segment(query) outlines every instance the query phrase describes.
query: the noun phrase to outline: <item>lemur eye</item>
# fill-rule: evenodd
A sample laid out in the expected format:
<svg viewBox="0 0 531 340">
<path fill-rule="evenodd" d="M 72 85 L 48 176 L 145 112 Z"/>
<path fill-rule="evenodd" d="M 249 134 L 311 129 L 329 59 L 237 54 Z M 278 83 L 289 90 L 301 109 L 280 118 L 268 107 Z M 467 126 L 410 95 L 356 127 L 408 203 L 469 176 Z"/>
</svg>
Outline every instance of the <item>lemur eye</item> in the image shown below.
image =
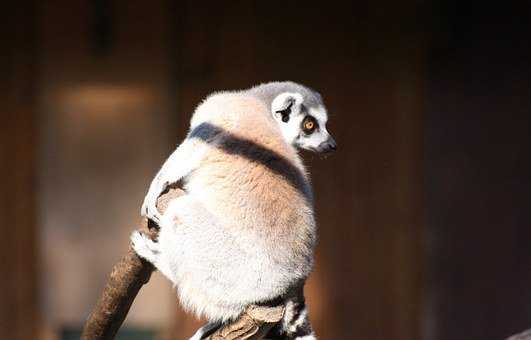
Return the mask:
<svg viewBox="0 0 531 340">
<path fill-rule="evenodd" d="M 307 134 L 311 134 L 316 128 L 317 127 L 317 123 L 314 117 L 310 116 L 306 116 L 303 121 L 302 126 L 302 130 Z"/>
</svg>

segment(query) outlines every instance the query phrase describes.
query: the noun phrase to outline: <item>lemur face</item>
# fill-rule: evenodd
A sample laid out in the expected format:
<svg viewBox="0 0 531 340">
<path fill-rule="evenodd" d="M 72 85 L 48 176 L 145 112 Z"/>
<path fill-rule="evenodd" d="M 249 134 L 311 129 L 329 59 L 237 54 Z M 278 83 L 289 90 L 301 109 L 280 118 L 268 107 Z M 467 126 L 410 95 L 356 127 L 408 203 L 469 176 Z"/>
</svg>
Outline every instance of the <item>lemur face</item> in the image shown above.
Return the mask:
<svg viewBox="0 0 531 340">
<path fill-rule="evenodd" d="M 277 96 L 272 103 L 272 112 L 279 125 L 285 140 L 289 143 L 299 148 L 321 153 L 330 152 L 336 150 L 337 146 L 335 141 L 326 129 L 326 125 L 328 118 L 326 109 L 319 98 L 314 98 L 305 102 L 304 97 L 298 93 L 285 92 Z"/>
</svg>

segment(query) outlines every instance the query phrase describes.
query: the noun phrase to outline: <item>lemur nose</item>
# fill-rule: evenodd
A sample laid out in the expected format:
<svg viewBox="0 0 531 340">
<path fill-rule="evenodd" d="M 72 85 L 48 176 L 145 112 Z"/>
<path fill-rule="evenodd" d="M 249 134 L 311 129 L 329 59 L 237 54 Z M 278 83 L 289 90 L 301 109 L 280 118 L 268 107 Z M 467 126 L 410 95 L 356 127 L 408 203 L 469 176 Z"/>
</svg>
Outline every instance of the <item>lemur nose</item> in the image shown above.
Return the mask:
<svg viewBox="0 0 531 340">
<path fill-rule="evenodd" d="M 331 137 L 329 137 L 329 139 L 328 144 L 330 149 L 334 151 L 337 150 L 337 145 L 335 140 Z"/>
<path fill-rule="evenodd" d="M 331 152 L 336 150 L 337 149 L 337 145 L 333 137 L 329 136 L 327 140 L 325 141 L 324 150 L 326 152 Z"/>
<path fill-rule="evenodd" d="M 337 145 L 334 139 L 330 136 L 326 141 L 322 142 L 318 148 L 318 151 L 321 152 L 326 153 L 334 151 L 337 149 Z"/>
</svg>

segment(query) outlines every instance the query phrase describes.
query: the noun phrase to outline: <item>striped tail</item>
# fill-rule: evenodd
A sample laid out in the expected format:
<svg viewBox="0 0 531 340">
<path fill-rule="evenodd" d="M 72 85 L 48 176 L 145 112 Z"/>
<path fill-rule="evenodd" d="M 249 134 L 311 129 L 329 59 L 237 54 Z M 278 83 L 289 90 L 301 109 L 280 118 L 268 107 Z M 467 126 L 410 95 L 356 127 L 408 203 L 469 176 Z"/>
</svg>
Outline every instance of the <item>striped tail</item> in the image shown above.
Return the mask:
<svg viewBox="0 0 531 340">
<path fill-rule="evenodd" d="M 313 330 L 309 319 L 308 312 L 304 299 L 304 296 L 301 294 L 286 300 L 286 308 L 283 320 L 270 331 L 266 338 L 266 339 L 277 340 L 315 340 L 317 339 Z"/>
</svg>

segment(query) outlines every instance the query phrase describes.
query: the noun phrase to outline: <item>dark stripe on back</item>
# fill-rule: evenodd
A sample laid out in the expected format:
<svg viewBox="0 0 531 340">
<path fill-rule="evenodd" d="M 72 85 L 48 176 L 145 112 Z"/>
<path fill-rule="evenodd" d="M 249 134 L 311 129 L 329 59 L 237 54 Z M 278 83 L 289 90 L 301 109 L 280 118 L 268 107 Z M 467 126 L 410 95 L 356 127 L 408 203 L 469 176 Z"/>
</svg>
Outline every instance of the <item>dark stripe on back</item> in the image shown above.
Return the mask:
<svg viewBox="0 0 531 340">
<path fill-rule="evenodd" d="M 313 197 L 309 183 L 304 174 L 287 159 L 274 151 L 249 140 L 234 135 L 216 126 L 209 123 L 202 123 L 189 132 L 188 138 L 196 138 L 201 140 L 221 149 L 229 154 L 235 154 L 244 157 L 253 162 L 259 163 L 265 166 L 273 172 L 283 177 L 290 185 L 301 193 L 310 204 L 313 204 Z"/>
</svg>

